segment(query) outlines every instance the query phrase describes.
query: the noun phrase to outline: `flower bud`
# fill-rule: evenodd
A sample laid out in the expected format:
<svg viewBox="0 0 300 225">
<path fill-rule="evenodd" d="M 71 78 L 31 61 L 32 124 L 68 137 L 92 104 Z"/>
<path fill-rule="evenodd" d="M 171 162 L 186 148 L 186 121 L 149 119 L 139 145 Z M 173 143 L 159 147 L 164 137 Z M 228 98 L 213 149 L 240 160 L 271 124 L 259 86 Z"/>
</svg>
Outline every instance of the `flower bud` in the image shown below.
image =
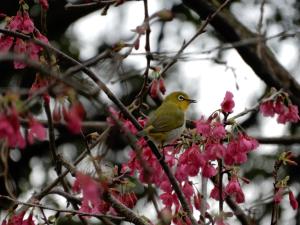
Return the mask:
<svg viewBox="0 0 300 225">
<path fill-rule="evenodd" d="M 159 89 L 162 94 L 165 94 L 166 90 L 165 83 L 164 85 L 164 80 L 161 76 L 159 79 Z"/>
<path fill-rule="evenodd" d="M 151 84 L 150 91 L 150 96 L 153 98 L 157 98 L 158 94 L 158 80 L 156 79 L 154 79 Z"/>
</svg>

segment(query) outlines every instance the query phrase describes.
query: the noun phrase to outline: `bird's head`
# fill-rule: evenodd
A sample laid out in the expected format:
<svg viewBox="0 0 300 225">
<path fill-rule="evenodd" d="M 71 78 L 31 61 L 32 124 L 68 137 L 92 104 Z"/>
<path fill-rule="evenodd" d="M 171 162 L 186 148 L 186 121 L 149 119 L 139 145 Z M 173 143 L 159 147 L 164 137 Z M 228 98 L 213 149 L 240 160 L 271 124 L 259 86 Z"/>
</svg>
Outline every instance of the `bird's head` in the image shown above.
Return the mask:
<svg viewBox="0 0 300 225">
<path fill-rule="evenodd" d="M 163 102 L 163 103 L 168 102 L 176 104 L 181 110 L 186 111 L 190 103 L 196 103 L 196 100 L 194 100 L 190 99 L 188 95 L 184 92 L 180 91 L 175 91 L 166 96 L 166 97 Z"/>
</svg>

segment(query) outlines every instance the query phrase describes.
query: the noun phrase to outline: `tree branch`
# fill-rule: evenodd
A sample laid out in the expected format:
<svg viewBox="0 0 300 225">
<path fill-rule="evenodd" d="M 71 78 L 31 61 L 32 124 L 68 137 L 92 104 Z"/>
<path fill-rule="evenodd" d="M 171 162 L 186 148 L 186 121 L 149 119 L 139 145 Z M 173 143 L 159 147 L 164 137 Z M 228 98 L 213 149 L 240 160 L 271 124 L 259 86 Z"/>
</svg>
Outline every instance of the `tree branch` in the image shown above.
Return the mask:
<svg viewBox="0 0 300 225">
<path fill-rule="evenodd" d="M 257 41 L 255 44 L 251 45 L 236 47 L 236 49 L 240 55 L 244 60 L 263 81 L 269 86 L 278 89 L 283 89 L 290 94 L 294 102 L 300 107 L 300 86 L 294 78 L 277 60 L 269 48 L 263 43 L 261 47 L 261 58 L 257 53 Z M 210 23 L 223 38 L 230 43 L 240 41 L 251 38 L 257 38 L 256 34 L 253 33 L 236 18 L 233 15 L 229 10 L 223 10 L 222 12 L 218 13 Z M 196 0 L 183 0 L 183 3 L 188 7 L 193 10 L 203 18 L 214 12 L 219 5 L 218 1 Z"/>
</svg>

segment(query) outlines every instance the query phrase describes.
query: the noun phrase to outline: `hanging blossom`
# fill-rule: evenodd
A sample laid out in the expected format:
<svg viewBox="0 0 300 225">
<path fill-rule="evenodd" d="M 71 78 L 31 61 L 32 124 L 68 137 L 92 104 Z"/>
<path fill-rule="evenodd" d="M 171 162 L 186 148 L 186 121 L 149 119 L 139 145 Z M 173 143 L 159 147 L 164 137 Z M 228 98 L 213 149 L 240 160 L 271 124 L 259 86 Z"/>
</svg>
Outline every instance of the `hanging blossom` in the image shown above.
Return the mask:
<svg viewBox="0 0 300 225">
<path fill-rule="evenodd" d="M 262 101 L 262 102 L 259 109 L 263 116 L 273 117 L 273 116 L 277 115 L 277 122 L 280 123 L 284 124 L 288 122 L 292 122 L 294 123 L 298 122 L 300 118 L 299 115 L 298 107 L 297 106 L 292 104 L 287 93 L 282 93 L 270 100 Z"/>
<path fill-rule="evenodd" d="M 289 191 L 289 198 L 290 204 L 294 210 L 297 210 L 298 208 L 298 204 L 297 200 L 294 195 L 292 191 Z"/>
<path fill-rule="evenodd" d="M 224 98 L 222 103 L 221 104 L 222 111 L 225 113 L 232 113 L 233 111 L 233 107 L 234 109 L 235 104 L 233 100 L 233 94 L 231 92 L 227 91 Z"/>
<path fill-rule="evenodd" d="M 74 102 L 76 103 L 72 103 L 72 104 L 68 109 L 64 106 L 62 107 L 62 111 L 63 117 L 65 121 L 70 132 L 74 133 L 72 134 L 76 134 L 80 133 L 81 129 L 82 121 L 85 115 L 85 111 L 84 108 L 80 102 Z"/>
<path fill-rule="evenodd" d="M 48 0 L 39 0 L 39 3 L 44 10 L 48 10 L 49 6 Z"/>
<path fill-rule="evenodd" d="M 18 115 L 19 114 L 14 106 L 11 106 L 13 107 L 7 109 L 3 112 L 0 113 L 0 139 L 5 139 L 8 146 L 8 147 L 15 148 L 21 148 L 21 149 L 25 148 L 26 144 L 26 142 L 20 131 L 20 123 Z"/>
<path fill-rule="evenodd" d="M 233 177 L 226 186 L 225 189 L 226 196 L 227 195 L 229 195 L 235 198 L 235 201 L 238 203 L 243 203 L 245 201 L 245 197 L 240 185 L 238 181 L 237 177 Z"/>
<path fill-rule="evenodd" d="M 82 193 L 82 199 L 81 203 L 80 212 L 91 213 L 105 213 L 109 212 L 112 214 L 116 214 L 116 213 L 112 206 L 107 202 L 103 200 L 102 196 L 105 191 L 109 192 L 113 196 L 127 207 L 132 209 L 136 204 L 137 198 L 134 192 L 123 193 L 115 189 L 110 190 L 106 182 L 104 181 L 97 181 L 88 175 L 78 172 L 76 175 L 76 179 L 74 183 L 72 188 L 75 193 Z"/>
<path fill-rule="evenodd" d="M 78 172 L 76 175 L 76 179 L 73 185 L 73 192 L 78 193 L 82 192 L 83 197 L 82 199 L 81 206 L 79 211 L 81 212 L 90 213 L 104 213 L 108 211 L 109 207 L 109 205 L 104 201 L 100 198 L 103 193 L 103 191 L 101 188 L 100 184 L 93 179 L 89 176 L 85 174 Z"/>
<path fill-rule="evenodd" d="M 45 140 L 46 136 L 46 131 L 42 124 L 36 120 L 32 117 L 29 118 L 29 123 L 28 138 L 27 136 L 29 144 L 33 144 L 35 139 L 40 140 L 40 141 Z"/>
<path fill-rule="evenodd" d="M 161 77 L 157 78 L 159 79 L 153 79 L 150 85 L 150 96 L 153 98 L 157 98 L 159 93 L 165 94 L 166 90 L 165 83 L 164 84 L 164 79 Z"/>
<path fill-rule="evenodd" d="M 44 49 L 40 46 L 29 40 L 24 40 L 19 38 L 15 38 L 4 34 L 0 36 L 0 53 L 6 53 L 11 50 L 18 55 L 28 55 L 29 59 L 36 61 L 38 61 L 40 53 Z M 49 43 L 47 38 L 38 31 L 35 27 L 34 23 L 30 17 L 28 11 L 22 9 L 17 12 L 17 14 L 9 19 L 6 24 L 5 28 L 11 31 L 15 31 L 20 32 L 27 35 L 31 35 L 37 39 L 47 44 Z M 14 69 L 24 69 L 27 65 L 22 61 L 14 60 Z"/>
<path fill-rule="evenodd" d="M 258 142 L 244 132 L 236 129 L 230 132 L 225 129 L 225 126 L 221 120 L 221 114 L 227 116 L 232 113 L 235 105 L 231 91 L 226 93 L 221 105 L 221 109 L 217 112 L 207 119 L 201 118 L 195 122 L 195 127 L 192 144 L 186 147 L 181 151 L 172 147 L 164 147 L 164 160 L 174 174 L 183 193 L 190 207 L 200 210 L 201 204 L 201 195 L 199 198 L 199 193 L 193 186 L 191 178 L 200 175 L 209 178 L 217 175 L 216 161 L 220 160 L 224 161 L 224 166 L 240 165 L 247 161 L 247 154 L 258 147 Z M 129 153 L 129 161 L 123 165 L 123 171 L 129 171 L 131 175 L 137 174 L 139 180 L 144 183 L 150 183 L 160 188 L 162 192 L 159 197 L 163 204 L 165 209 L 176 212 L 173 216 L 173 223 L 178 224 L 189 224 L 188 219 L 181 216 L 181 206 L 175 193 L 159 162 L 146 142 L 142 137 L 136 144 L 139 146 L 141 152 L 137 155 L 135 151 Z M 219 188 L 216 185 L 211 192 L 210 197 L 217 200 L 221 197 L 223 199 L 229 195 L 233 197 L 237 203 L 242 203 L 245 199 L 244 194 L 237 178 L 232 178 L 227 184 L 220 196 Z M 136 130 L 130 122 L 126 121 L 125 122 L 128 131 L 136 135 Z M 122 120 L 122 116 L 115 111 L 112 112 L 117 120 Z M 114 124 L 113 120 L 109 119 L 109 123 Z"/>
<path fill-rule="evenodd" d="M 17 95 L 12 94 L 8 94 L 3 97 L 1 103 L 2 107 L 0 113 L 0 139 L 4 140 L 8 147 L 13 148 L 18 148 L 23 149 L 26 145 L 26 137 L 29 144 L 33 144 L 35 140 L 43 141 L 46 137 L 46 133 L 45 129 L 42 124 L 38 121 L 29 113 L 21 112 L 16 106 L 20 100 L 19 100 Z M 27 137 L 24 136 L 21 131 L 20 118 L 25 115 L 29 118 L 28 123 L 28 132 L 24 132 L 27 134 Z"/>
</svg>

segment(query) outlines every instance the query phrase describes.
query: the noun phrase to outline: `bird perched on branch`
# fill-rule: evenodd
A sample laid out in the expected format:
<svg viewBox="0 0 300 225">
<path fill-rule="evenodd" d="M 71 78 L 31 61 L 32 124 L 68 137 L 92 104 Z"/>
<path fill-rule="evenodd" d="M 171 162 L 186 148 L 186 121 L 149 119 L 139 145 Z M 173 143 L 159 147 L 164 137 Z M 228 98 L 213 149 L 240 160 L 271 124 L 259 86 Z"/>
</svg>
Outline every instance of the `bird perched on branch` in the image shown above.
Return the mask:
<svg viewBox="0 0 300 225">
<path fill-rule="evenodd" d="M 189 107 L 190 103 L 196 103 L 196 100 L 191 100 L 186 93 L 180 91 L 176 91 L 171 93 L 165 98 L 160 107 L 157 108 L 154 112 L 150 113 L 148 122 L 146 124 L 144 129 L 139 134 L 144 136 L 147 135 L 155 142 L 161 144 L 162 147 L 163 144 L 174 140 L 180 136 L 185 128 L 185 113 Z"/>
</svg>

